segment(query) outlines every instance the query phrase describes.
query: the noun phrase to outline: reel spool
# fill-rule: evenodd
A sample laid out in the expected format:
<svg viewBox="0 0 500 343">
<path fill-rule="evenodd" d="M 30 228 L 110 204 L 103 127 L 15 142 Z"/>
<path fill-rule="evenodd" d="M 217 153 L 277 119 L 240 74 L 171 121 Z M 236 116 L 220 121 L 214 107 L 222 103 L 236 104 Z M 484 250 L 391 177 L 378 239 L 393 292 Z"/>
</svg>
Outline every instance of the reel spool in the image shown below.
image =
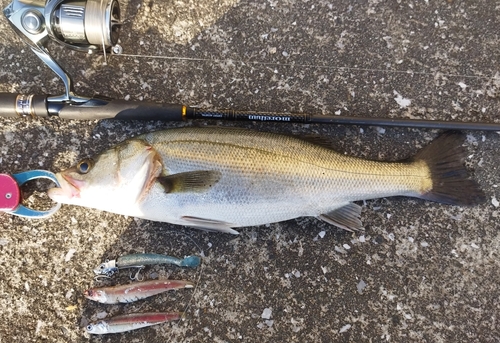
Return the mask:
<svg viewBox="0 0 500 343">
<path fill-rule="evenodd" d="M 120 24 L 120 12 L 119 3 L 115 0 L 107 0 L 106 2 L 89 0 L 85 1 L 77 0 L 69 0 L 56 5 L 51 17 L 51 24 L 48 30 L 53 37 L 59 41 L 63 41 L 71 46 L 75 49 L 106 49 L 115 45 L 118 43 Z"/>
</svg>

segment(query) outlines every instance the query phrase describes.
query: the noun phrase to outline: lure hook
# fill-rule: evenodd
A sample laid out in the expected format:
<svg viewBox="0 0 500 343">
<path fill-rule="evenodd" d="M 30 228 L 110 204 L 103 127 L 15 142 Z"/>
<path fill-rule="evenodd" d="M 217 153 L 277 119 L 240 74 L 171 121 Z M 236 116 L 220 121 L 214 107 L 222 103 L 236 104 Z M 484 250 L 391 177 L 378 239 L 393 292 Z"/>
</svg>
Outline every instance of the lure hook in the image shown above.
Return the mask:
<svg viewBox="0 0 500 343">
<path fill-rule="evenodd" d="M 135 267 L 138 269 L 134 275 L 133 276 L 131 271 L 129 275 L 130 280 L 135 281 L 143 281 L 144 279 L 143 275 L 141 278 L 141 272 L 144 268 L 144 266 Z"/>
<path fill-rule="evenodd" d="M 94 278 L 95 281 L 100 281 L 104 279 L 110 279 L 112 274 L 111 275 L 107 274 L 99 274 L 101 275 L 96 275 Z"/>
</svg>

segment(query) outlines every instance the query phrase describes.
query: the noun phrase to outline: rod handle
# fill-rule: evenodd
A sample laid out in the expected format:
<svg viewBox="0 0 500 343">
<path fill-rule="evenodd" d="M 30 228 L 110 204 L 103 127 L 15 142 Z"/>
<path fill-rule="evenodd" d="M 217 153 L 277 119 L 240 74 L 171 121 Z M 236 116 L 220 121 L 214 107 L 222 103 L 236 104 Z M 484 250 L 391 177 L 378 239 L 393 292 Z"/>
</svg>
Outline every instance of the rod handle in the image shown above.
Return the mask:
<svg viewBox="0 0 500 343">
<path fill-rule="evenodd" d="M 16 102 L 17 94 L 9 93 L 0 93 L 0 117 L 17 117 L 19 116 L 16 111 Z"/>
<path fill-rule="evenodd" d="M 173 121 L 181 121 L 185 119 L 187 107 L 177 104 L 161 104 L 149 102 L 137 102 L 121 100 L 93 98 L 82 104 L 66 104 L 57 110 L 58 116 L 63 119 L 92 120 L 108 119 L 129 120 L 150 120 Z"/>
<path fill-rule="evenodd" d="M 42 95 L 33 95 L 9 93 L 0 93 L 0 117 L 14 118 L 25 117 L 34 117 L 39 116 L 44 117 L 48 115 L 46 104 L 46 96 Z"/>
</svg>

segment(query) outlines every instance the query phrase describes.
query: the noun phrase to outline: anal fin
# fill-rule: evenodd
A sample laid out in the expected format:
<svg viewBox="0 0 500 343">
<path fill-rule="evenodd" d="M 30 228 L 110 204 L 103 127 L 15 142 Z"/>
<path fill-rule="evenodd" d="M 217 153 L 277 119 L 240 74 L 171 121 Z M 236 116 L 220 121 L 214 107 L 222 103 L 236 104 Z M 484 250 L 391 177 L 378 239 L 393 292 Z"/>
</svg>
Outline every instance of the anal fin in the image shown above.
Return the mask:
<svg viewBox="0 0 500 343">
<path fill-rule="evenodd" d="M 205 229 L 205 230 L 218 232 L 227 233 L 238 235 L 239 232 L 231 228 L 231 224 L 226 222 L 216 220 L 200 218 L 196 217 L 188 216 L 184 216 L 180 218 L 185 222 L 183 225 L 190 226 L 201 229 Z"/>
<path fill-rule="evenodd" d="M 361 206 L 354 203 L 350 203 L 342 207 L 334 210 L 328 213 L 319 215 L 318 218 L 328 223 L 336 226 L 342 229 L 349 231 L 363 231 L 362 223 L 360 219 L 361 210 Z"/>
</svg>

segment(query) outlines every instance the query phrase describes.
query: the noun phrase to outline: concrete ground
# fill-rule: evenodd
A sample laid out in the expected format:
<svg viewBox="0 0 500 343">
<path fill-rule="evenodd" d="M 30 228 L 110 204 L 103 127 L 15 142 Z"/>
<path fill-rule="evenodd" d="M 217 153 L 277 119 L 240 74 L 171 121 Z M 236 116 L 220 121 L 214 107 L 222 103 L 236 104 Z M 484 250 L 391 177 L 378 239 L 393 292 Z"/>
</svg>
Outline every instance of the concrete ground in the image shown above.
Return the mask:
<svg viewBox="0 0 500 343">
<path fill-rule="evenodd" d="M 487 202 L 469 209 L 404 198 L 391 198 L 362 201 L 365 233 L 344 232 L 310 217 L 240 230 L 240 236 L 210 233 L 166 224 L 145 221 L 84 208 L 64 206 L 49 220 L 29 220 L 5 214 L 0 219 L 0 342 L 438 342 L 500 342 L 499 260 L 499 135 L 494 132 L 467 132 L 467 166 L 487 195 Z M 121 36 L 124 55 L 107 58 L 65 50 L 54 44 L 48 48 L 74 78 L 78 94 L 101 94 L 120 99 L 160 101 L 217 108 L 446 120 L 499 122 L 500 104 L 500 5 L 494 1 L 377 1 L 294 1 L 290 0 L 152 1 L 121 1 L 125 22 Z M 437 130 L 285 124 L 121 122 L 115 121 L 66 121 L 55 119 L 0 119 L 0 173 L 13 173 L 34 169 L 61 170 L 134 134 L 181 125 L 245 126 L 275 132 L 318 134 L 332 141 L 337 150 L 360 157 L 390 160 L 406 158 L 438 136 Z M 197 289 L 167 294 L 126 305 L 98 305 L 83 298 L 82 291 L 93 285 L 129 283 L 127 271 L 111 281 L 96 283 L 91 269 L 103 260 L 134 252 L 154 252 L 174 255 L 203 254 L 203 268 L 184 270 L 164 265 L 146 269 L 147 278 L 181 278 L 196 281 Z M 12 31 L 4 17 L 0 21 L 0 92 L 55 94 L 62 92 L 61 82 Z M 98 318 L 133 312 L 186 310 L 186 320 L 110 336 L 89 336 L 83 328 Z M 48 205 L 44 192 L 48 184 L 36 183 L 25 190 L 26 203 Z"/>
</svg>

